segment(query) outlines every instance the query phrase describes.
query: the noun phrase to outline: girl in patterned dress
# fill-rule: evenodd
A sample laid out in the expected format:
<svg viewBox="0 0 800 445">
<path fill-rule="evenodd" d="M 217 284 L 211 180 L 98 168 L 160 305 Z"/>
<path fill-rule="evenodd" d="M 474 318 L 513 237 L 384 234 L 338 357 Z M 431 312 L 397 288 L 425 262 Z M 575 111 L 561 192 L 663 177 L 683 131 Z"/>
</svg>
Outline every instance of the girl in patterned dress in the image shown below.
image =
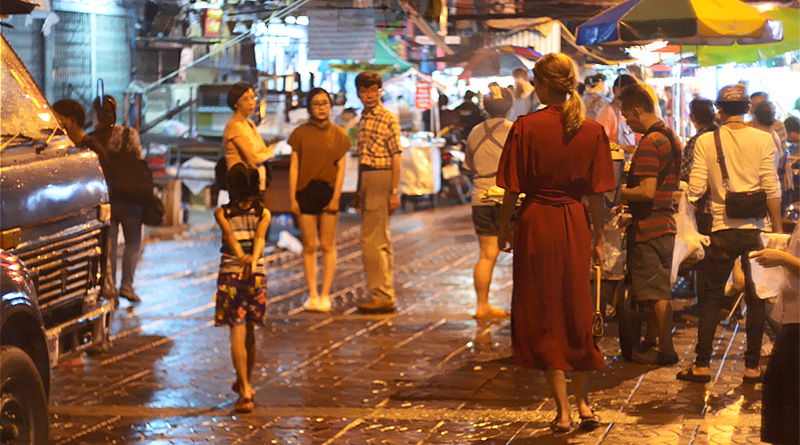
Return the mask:
<svg viewBox="0 0 800 445">
<path fill-rule="evenodd" d="M 262 253 L 271 215 L 260 201 L 258 172 L 239 162 L 228 171 L 227 178 L 230 203 L 216 209 L 215 218 L 223 233 L 222 254 L 217 284 L 215 322 L 217 326 L 230 325 L 231 354 L 237 378 L 231 388 L 240 395 L 234 407 L 236 412 L 251 412 L 254 407 L 253 397 L 255 393 L 251 385 L 251 375 L 255 359 L 256 348 L 254 331 L 255 325 L 264 326 L 266 307 L 266 272 Z"/>
</svg>

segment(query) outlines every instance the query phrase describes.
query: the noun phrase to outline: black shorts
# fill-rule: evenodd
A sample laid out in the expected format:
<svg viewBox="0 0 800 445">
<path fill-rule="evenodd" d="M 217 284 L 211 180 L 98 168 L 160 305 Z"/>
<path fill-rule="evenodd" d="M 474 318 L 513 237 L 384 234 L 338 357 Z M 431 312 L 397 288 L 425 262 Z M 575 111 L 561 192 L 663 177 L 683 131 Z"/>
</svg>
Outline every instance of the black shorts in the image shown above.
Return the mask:
<svg viewBox="0 0 800 445">
<path fill-rule="evenodd" d="M 321 214 L 323 210 L 330 202 L 333 196 L 333 188 L 323 181 L 319 181 L 313 180 L 303 190 L 297 191 L 295 196 L 300 208 L 301 214 L 309 214 L 316 215 Z"/>
<path fill-rule="evenodd" d="M 477 235 L 482 236 L 499 236 L 499 228 L 500 212 L 501 206 L 497 205 L 487 205 L 485 206 L 472 206 L 472 219 Z"/>
<path fill-rule="evenodd" d="M 638 301 L 652 300 L 669 300 L 671 296 L 671 287 L 670 278 L 675 238 L 675 234 L 666 234 L 643 242 L 634 242 L 629 244 L 627 255 L 627 262 L 626 266 L 630 277 L 630 290 L 634 299 Z"/>
</svg>

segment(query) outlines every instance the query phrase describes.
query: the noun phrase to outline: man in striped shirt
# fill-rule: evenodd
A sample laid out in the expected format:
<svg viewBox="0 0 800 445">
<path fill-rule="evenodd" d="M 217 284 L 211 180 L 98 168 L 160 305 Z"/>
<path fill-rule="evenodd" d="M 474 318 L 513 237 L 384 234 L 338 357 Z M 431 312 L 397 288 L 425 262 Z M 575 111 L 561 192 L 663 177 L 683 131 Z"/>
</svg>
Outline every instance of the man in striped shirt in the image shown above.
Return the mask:
<svg viewBox="0 0 800 445">
<path fill-rule="evenodd" d="M 677 363 L 678 359 L 672 340 L 672 317 L 670 276 L 676 229 L 676 223 L 673 217 L 673 194 L 677 189 L 677 177 L 680 167 L 682 146 L 674 132 L 655 115 L 655 105 L 650 94 L 639 84 L 625 87 L 620 94 L 622 116 L 633 131 L 643 134 L 636 151 L 633 155 L 626 185 L 621 188 L 621 197 L 628 201 L 633 221 L 628 231 L 627 267 L 630 280 L 630 290 L 636 300 L 646 302 L 648 310 L 647 333 L 644 340 L 642 352 L 633 354 L 633 360 L 642 363 L 664 366 Z"/>
<path fill-rule="evenodd" d="M 356 205 L 363 215 L 362 220 L 361 247 L 368 288 L 372 299 L 365 303 L 359 304 L 359 310 L 368 313 L 390 313 L 395 311 L 395 295 L 393 285 L 393 253 L 390 240 L 390 215 L 400 207 L 400 199 L 398 190 L 401 164 L 400 126 L 397 118 L 381 104 L 382 78 L 376 72 L 366 71 L 359 74 L 355 80 L 358 96 L 364 105 L 358 131 L 359 172 Z"/>
</svg>

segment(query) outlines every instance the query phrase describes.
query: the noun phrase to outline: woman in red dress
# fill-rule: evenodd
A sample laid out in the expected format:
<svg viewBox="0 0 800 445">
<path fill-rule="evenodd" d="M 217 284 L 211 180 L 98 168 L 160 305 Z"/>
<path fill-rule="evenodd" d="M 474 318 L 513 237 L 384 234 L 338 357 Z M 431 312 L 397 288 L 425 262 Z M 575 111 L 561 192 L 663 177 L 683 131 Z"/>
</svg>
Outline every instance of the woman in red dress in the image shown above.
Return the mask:
<svg viewBox="0 0 800 445">
<path fill-rule="evenodd" d="M 573 371 L 577 406 L 583 429 L 594 429 L 599 422 L 587 402 L 587 371 L 605 368 L 604 358 L 596 346 L 591 329 L 593 312 L 590 282 L 591 261 L 602 264 L 604 235 L 602 226 L 604 206 L 602 193 L 613 189 L 615 185 L 609 143 L 602 125 L 584 117 L 580 99 L 575 89 L 577 82 L 573 60 L 562 54 L 550 53 L 535 64 L 534 75 L 537 96 L 547 108 L 518 118 L 508 135 L 499 164 L 497 183 L 505 192 L 501 214 L 499 242 L 502 250 L 514 239 L 512 321 L 513 360 L 518 365 L 544 371 L 558 408 L 558 415 L 550 425 L 555 432 L 567 432 L 571 426 L 571 409 L 568 399 L 565 371 Z M 602 222 L 595 225 L 593 250 L 591 233 L 581 196 L 587 196 L 592 220 Z M 525 198 L 517 214 L 513 235 L 509 224 L 519 193 L 525 193 Z"/>
</svg>

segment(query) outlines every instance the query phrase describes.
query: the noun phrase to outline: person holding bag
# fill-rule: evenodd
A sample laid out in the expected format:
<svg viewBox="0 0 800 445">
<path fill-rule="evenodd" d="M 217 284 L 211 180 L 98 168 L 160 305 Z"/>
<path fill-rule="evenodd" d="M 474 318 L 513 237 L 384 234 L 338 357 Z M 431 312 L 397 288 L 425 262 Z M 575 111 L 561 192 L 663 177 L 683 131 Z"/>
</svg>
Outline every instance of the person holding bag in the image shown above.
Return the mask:
<svg viewBox="0 0 800 445">
<path fill-rule="evenodd" d="M 295 214 L 302 237 L 304 270 L 309 289 L 309 297 L 305 304 L 308 311 L 330 312 L 330 291 L 337 261 L 336 242 L 336 230 L 341 189 L 344 177 L 344 156 L 350 148 L 348 136 L 342 128 L 332 124 L 329 118 L 332 101 L 329 93 L 321 88 L 313 88 L 307 96 L 307 106 L 310 117 L 309 122 L 294 129 L 287 142 L 293 149 L 290 160 L 289 191 L 292 213 Z M 318 227 L 323 256 L 323 276 L 321 294 L 317 290 L 316 246 Z"/>
<path fill-rule="evenodd" d="M 144 163 L 144 156 L 138 133 L 135 129 L 116 125 L 117 115 L 117 101 L 111 96 L 105 94 L 102 100 L 98 96 L 93 103 L 96 120 L 95 130 L 90 134 L 100 145 L 106 149 L 107 167 L 106 177 L 109 184 L 111 211 L 111 223 L 109 231 L 111 242 L 111 277 L 116 282 L 117 251 L 119 227 L 121 226 L 125 244 L 123 254 L 121 284 L 118 295 L 133 304 L 142 302 L 132 286 L 141 251 L 144 201 L 153 197 L 152 175 L 149 180 L 141 175 L 131 174 L 136 171 L 136 162 Z"/>
<path fill-rule="evenodd" d="M 587 371 L 603 369 L 606 363 L 592 336 L 593 310 L 590 281 L 590 263 L 602 264 L 604 259 L 603 193 L 614 189 L 615 183 L 609 141 L 600 123 L 585 118 L 577 91 L 576 71 L 573 60 L 560 53 L 550 53 L 541 58 L 534 67 L 535 93 L 547 108 L 518 118 L 513 125 L 505 142 L 497 172 L 497 185 L 505 190 L 499 225 L 498 247 L 503 251 L 512 242 L 514 247 L 511 321 L 512 325 L 513 361 L 516 365 L 543 370 L 559 410 L 550 427 L 556 433 L 568 432 L 572 425 L 565 372 L 571 372 L 575 388 L 575 399 L 582 429 L 591 430 L 600 424 L 588 403 Z M 519 193 L 525 193 L 525 198 L 517 213 L 512 235 L 510 224 Z M 595 222 L 593 236 L 582 199 L 583 195 L 588 197 L 591 220 Z"/>
<path fill-rule="evenodd" d="M 737 258 L 741 258 L 745 279 L 745 302 L 747 306 L 745 368 L 743 383 L 758 383 L 764 379 L 759 364 L 765 319 L 765 301 L 758 298 L 752 278 L 748 253 L 762 248 L 760 234 L 765 228 L 765 216 L 769 216 L 773 233 L 782 233 L 780 213 L 780 189 L 775 161 L 775 149 L 771 135 L 747 126 L 742 117 L 748 111 L 749 99 L 742 84 L 723 87 L 719 92 L 717 102 L 722 127 L 697 139 L 689 183 L 689 201 L 695 204 L 710 188 L 713 223 L 710 243 L 705 256 L 698 266 L 698 288 L 700 311 L 695 361 L 693 366 L 678 373 L 676 377 L 681 380 L 707 384 L 711 379 L 710 364 L 715 334 L 726 283 Z"/>
<path fill-rule="evenodd" d="M 227 96 L 227 105 L 235 112 L 227 123 L 223 135 L 223 144 L 228 171 L 238 163 L 243 163 L 246 167 L 257 170 L 259 174 L 259 190 L 263 193 L 267 186 L 267 169 L 264 162 L 274 157 L 274 151 L 267 146 L 257 131 L 255 123 L 248 118 L 254 113 L 256 106 L 256 95 L 254 90 L 248 83 L 240 82 L 232 86 Z"/>
</svg>

